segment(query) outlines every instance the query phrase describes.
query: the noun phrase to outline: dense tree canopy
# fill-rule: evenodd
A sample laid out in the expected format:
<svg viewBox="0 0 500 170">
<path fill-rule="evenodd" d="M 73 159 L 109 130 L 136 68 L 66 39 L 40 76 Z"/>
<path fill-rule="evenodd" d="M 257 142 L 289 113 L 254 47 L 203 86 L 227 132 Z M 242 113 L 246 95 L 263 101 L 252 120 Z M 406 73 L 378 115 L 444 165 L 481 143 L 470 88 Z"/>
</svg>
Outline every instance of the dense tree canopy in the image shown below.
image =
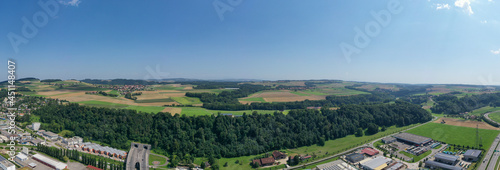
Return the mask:
<svg viewBox="0 0 500 170">
<path fill-rule="evenodd" d="M 430 109 L 436 113 L 455 114 L 469 112 L 475 109 L 486 106 L 491 106 L 493 107 L 500 106 L 500 93 L 486 93 L 479 95 L 469 95 L 459 98 L 451 94 L 446 94 L 435 97 L 432 99 L 437 103 Z"/>
<path fill-rule="evenodd" d="M 129 148 L 128 141 L 134 141 L 152 144 L 160 152 L 165 152 L 182 157 L 186 155 L 203 156 L 232 157 L 256 154 L 277 149 L 292 148 L 322 143 L 326 140 L 340 138 L 354 133 L 359 128 L 367 129 L 369 124 L 388 127 L 394 125 L 401 126 L 424 122 L 431 119 L 431 115 L 417 105 L 398 101 L 394 104 L 352 105 L 346 105 L 338 110 L 324 109 L 320 110 L 291 110 L 286 116 L 279 111 L 272 114 L 246 114 L 241 117 L 215 116 L 216 115 L 189 117 L 184 115 L 180 116 L 167 113 L 150 114 L 146 113 L 138 113 L 133 110 L 98 108 L 82 106 L 75 104 L 60 105 L 54 104 L 42 107 L 32 112 L 40 117 L 43 128 L 57 133 L 65 129 L 73 131 L 75 135 L 102 142 L 118 148 Z"/>
</svg>

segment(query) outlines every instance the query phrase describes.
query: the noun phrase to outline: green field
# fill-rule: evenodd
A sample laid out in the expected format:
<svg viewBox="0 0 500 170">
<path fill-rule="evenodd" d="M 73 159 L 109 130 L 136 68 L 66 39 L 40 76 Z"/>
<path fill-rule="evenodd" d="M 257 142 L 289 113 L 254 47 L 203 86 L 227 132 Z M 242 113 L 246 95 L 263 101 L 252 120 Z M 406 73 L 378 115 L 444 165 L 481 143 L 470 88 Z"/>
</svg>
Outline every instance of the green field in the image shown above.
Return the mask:
<svg viewBox="0 0 500 170">
<path fill-rule="evenodd" d="M 117 90 L 113 90 L 109 92 L 107 93 L 109 94 L 120 95 L 120 94 Z"/>
<path fill-rule="evenodd" d="M 166 159 L 162 157 L 156 155 L 150 154 L 149 155 L 149 165 L 153 165 L 154 160 L 155 161 L 159 161 L 160 162 L 159 165 L 165 164 L 166 163 Z"/>
<path fill-rule="evenodd" d="M 427 137 L 450 144 L 456 144 L 474 147 L 475 143 L 476 129 L 474 128 L 455 126 L 437 123 L 429 123 L 422 126 L 412 129 L 406 132 Z M 487 149 L 489 148 L 495 138 L 500 132 L 500 131 L 493 130 L 479 129 L 479 134 L 482 138 L 482 142 L 483 146 L 482 148 Z"/>
<path fill-rule="evenodd" d="M 77 103 L 85 105 L 85 106 L 100 107 L 112 108 L 121 109 L 128 107 L 128 105 L 122 104 L 113 103 L 100 101 L 90 100 L 91 101 L 87 101 L 75 102 Z"/>
<path fill-rule="evenodd" d="M 111 108 L 120 109 L 129 109 L 144 112 L 151 113 L 156 113 L 161 112 L 164 108 L 165 107 L 157 106 L 131 106 L 123 104 L 119 104 L 107 102 L 91 100 L 92 101 L 89 101 L 75 102 L 86 106 L 99 107 Z"/>
<path fill-rule="evenodd" d="M 164 98 L 160 99 L 149 99 L 139 100 L 135 100 L 135 103 L 151 103 L 166 102 L 174 102 L 174 100 L 170 98 Z"/>
<path fill-rule="evenodd" d="M 171 97 L 173 100 L 183 105 L 189 105 L 198 104 L 202 104 L 202 103 L 199 98 L 191 97 Z"/>
<path fill-rule="evenodd" d="M 411 158 L 413 158 L 413 161 L 411 161 L 412 163 L 417 162 L 424 158 L 433 152 L 430 150 L 429 150 L 424 153 L 418 156 L 416 156 L 412 154 L 402 151 L 398 152 L 400 153 Z"/>
<path fill-rule="evenodd" d="M 239 99 L 241 101 L 248 101 L 263 102 L 267 102 L 261 97 L 255 97 L 253 98 Z"/>
<path fill-rule="evenodd" d="M 295 94 L 301 96 L 310 96 L 310 94 L 303 93 L 294 91 L 292 91 L 289 93 Z"/>
<path fill-rule="evenodd" d="M 330 140 L 325 142 L 325 146 L 312 145 L 310 146 L 300 147 L 296 149 L 289 149 L 290 154 L 291 153 L 304 154 L 312 154 L 313 152 L 318 153 L 320 150 L 323 154 L 327 152 L 331 154 L 332 153 L 343 151 L 350 148 L 360 145 L 367 142 L 368 141 L 380 138 L 387 135 L 398 132 L 413 126 L 418 125 L 416 124 L 414 125 L 402 127 L 396 127 L 394 126 L 387 128 L 387 130 L 383 132 L 380 132 L 376 134 L 367 136 L 357 137 L 354 135 L 349 135 L 345 137 L 333 140 Z"/>
<path fill-rule="evenodd" d="M 496 122 L 500 122 L 500 112 L 495 112 L 493 113 L 492 113 L 488 115 L 490 119 Z"/>
<path fill-rule="evenodd" d="M 169 85 L 162 85 L 164 86 L 154 87 L 154 89 L 161 90 L 181 90 L 185 88 L 186 87 L 180 86 L 182 87 L 176 87 Z"/>
<path fill-rule="evenodd" d="M 475 115 L 477 116 L 481 115 L 485 113 L 496 111 L 499 111 L 500 109 L 500 107 L 493 107 L 487 106 L 485 107 L 484 107 L 474 110 L 471 112 L 470 113 L 471 115 Z"/>
</svg>

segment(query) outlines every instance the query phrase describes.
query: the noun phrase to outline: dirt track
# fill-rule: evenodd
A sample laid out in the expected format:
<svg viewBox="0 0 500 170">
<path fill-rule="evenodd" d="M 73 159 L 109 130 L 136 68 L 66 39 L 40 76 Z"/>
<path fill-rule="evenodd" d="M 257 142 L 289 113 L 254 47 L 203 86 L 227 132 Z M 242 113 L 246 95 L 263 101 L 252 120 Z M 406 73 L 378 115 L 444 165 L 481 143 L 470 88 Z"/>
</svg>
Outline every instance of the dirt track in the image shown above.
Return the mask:
<svg viewBox="0 0 500 170">
<path fill-rule="evenodd" d="M 457 126 L 469 127 L 476 128 L 477 125 L 479 125 L 478 127 L 482 129 L 500 130 L 500 128 L 497 128 L 490 125 L 484 122 L 474 121 L 469 120 L 465 120 L 450 118 L 443 118 L 445 117 L 438 119 L 435 121 L 433 122 L 437 123 L 441 123 L 442 119 L 443 120 L 446 122 L 445 124 Z"/>
</svg>

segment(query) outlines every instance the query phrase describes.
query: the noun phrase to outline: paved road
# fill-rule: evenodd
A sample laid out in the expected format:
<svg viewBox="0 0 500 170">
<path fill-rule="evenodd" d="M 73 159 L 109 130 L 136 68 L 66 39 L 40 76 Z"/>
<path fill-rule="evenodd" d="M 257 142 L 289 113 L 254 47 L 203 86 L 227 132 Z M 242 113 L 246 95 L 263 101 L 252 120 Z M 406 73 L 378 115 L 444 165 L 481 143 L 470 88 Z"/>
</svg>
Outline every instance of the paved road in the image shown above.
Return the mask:
<svg viewBox="0 0 500 170">
<path fill-rule="evenodd" d="M 495 153 L 494 151 L 495 149 L 498 150 L 500 149 L 498 145 L 500 141 L 500 133 L 496 138 L 488 151 L 485 155 L 483 159 L 483 162 L 478 169 L 479 170 L 486 170 L 486 169 L 490 170 L 494 170 L 494 168 L 498 159 L 500 153 Z M 484 117 L 492 121 L 488 116 L 490 113 L 494 113 L 496 112 L 491 112 L 489 113 L 484 114 Z M 489 167 L 488 164 L 490 164 L 490 160 L 489 160 L 492 155 L 494 155 L 492 158 L 491 164 Z M 497 112 L 499 111 L 495 111 Z"/>
<path fill-rule="evenodd" d="M 373 143 L 386 137 L 395 134 L 400 133 L 398 132 L 391 134 L 380 138 L 373 141 L 367 144 L 364 144 L 354 148 L 348 150 L 337 154 L 333 155 L 320 159 L 309 162 L 305 164 L 300 165 L 287 168 L 286 168 L 287 170 L 300 168 L 306 166 L 313 164 L 331 159 L 341 155 L 343 155 L 356 150 L 357 149 L 368 146 L 372 146 L 373 148 Z M 438 118 L 436 117 L 435 116 L 432 120 L 417 126 L 415 126 L 406 130 L 400 132 L 402 132 L 412 129 L 434 121 Z"/>
</svg>

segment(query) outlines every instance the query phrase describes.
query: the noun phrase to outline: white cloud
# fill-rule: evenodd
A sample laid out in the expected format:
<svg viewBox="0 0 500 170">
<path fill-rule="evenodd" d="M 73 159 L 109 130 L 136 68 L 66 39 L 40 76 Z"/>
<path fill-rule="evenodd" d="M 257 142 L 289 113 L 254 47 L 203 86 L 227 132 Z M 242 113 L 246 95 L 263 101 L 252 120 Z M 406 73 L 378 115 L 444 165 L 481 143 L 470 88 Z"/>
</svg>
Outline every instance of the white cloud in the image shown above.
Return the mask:
<svg viewBox="0 0 500 170">
<path fill-rule="evenodd" d="M 450 5 L 448 4 L 436 4 L 436 10 L 445 9 L 450 9 Z"/>
<path fill-rule="evenodd" d="M 480 23 L 485 24 L 487 23 L 487 20 L 484 20 L 480 21 Z"/>
<path fill-rule="evenodd" d="M 496 55 L 500 54 L 500 49 L 496 50 L 491 50 L 491 53 Z"/>
<path fill-rule="evenodd" d="M 493 2 L 493 0 L 488 0 L 488 2 Z"/>
<path fill-rule="evenodd" d="M 58 2 L 64 5 L 71 6 L 77 6 L 82 2 L 79 0 L 61 0 Z"/>
<path fill-rule="evenodd" d="M 470 7 L 471 1 L 472 0 L 456 0 L 455 2 L 455 6 L 458 7 L 462 8 L 470 15 L 471 15 L 475 12 L 472 11 L 471 5 Z"/>
</svg>

